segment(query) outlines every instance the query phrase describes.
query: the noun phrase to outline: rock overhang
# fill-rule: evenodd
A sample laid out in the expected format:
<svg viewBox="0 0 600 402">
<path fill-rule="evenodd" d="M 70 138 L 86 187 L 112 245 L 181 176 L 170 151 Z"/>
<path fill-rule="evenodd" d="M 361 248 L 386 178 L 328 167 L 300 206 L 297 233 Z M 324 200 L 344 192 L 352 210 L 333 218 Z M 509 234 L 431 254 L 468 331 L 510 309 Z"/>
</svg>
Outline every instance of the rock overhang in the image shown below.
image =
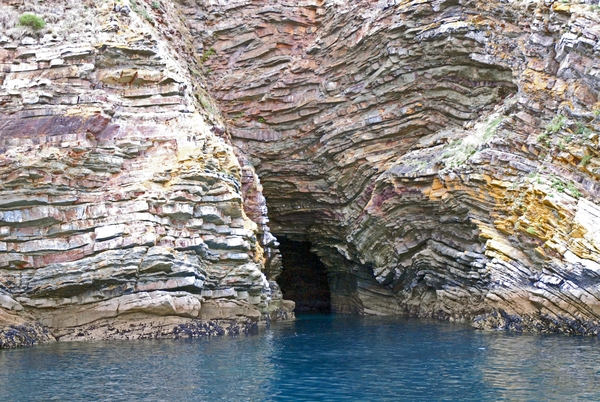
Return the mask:
<svg viewBox="0 0 600 402">
<path fill-rule="evenodd" d="M 171 44 L 165 33 L 174 26 L 185 30 L 175 4 L 165 2 L 153 20 L 149 15 L 150 4 L 138 4 L 136 13 L 122 14 L 109 4 L 81 4 L 65 9 L 61 2 L 54 3 L 64 13 L 82 12 L 90 18 L 91 24 L 64 27 L 66 34 L 78 29 L 76 45 L 70 37 L 25 31 L 26 39 L 19 27 L 3 26 L 11 36 L 2 42 L 0 84 L 3 108 L 0 112 L 0 177 L 0 288 L 3 292 L 1 311 L 14 319 L 2 321 L 13 326 L 0 332 L 1 347 L 28 343 L 44 324 L 53 334 L 36 340 L 116 339 L 193 336 L 213 333 L 202 329 L 210 320 L 220 333 L 252 327 L 260 320 L 286 318 L 293 307 L 283 301 L 275 283 L 269 284 L 263 273 L 265 262 L 259 237 L 268 237 L 268 228 L 252 221 L 245 213 L 240 164 L 224 132 L 214 128 L 223 126 L 222 119 L 205 90 L 192 53 L 181 56 L 189 43 L 184 39 Z M 6 5 L 1 8 L 9 13 L 31 6 L 48 18 L 53 11 L 45 5 Z M 6 337 L 16 332 L 24 335 L 14 342 Z M 53 21 L 55 30 L 64 22 Z M 178 331 L 182 325 L 191 331 Z"/>
<path fill-rule="evenodd" d="M 579 291 L 595 295 L 588 300 L 595 307 L 598 294 L 588 282 L 564 286 L 564 277 L 581 268 L 566 250 L 577 245 L 582 232 L 571 225 L 572 216 L 598 197 L 597 178 L 581 165 L 594 159 L 592 133 L 598 131 L 598 78 L 591 66 L 598 63 L 597 18 L 590 5 L 578 4 L 459 1 L 329 2 L 325 1 L 264 7 L 261 3 L 235 2 L 227 8 L 216 4 L 201 5 L 195 16 L 199 29 L 195 34 L 196 42 L 215 50 L 203 60 L 213 77 L 209 85 L 230 125 L 233 142 L 257 171 L 266 195 L 271 228 L 275 234 L 308 241 L 328 267 L 334 310 L 378 314 L 405 313 L 461 320 L 475 318 L 479 327 L 511 327 L 511 320 L 485 319 L 502 313 L 521 321 L 520 330 L 595 333 L 598 311 L 579 301 Z M 550 285 L 542 285 L 536 276 L 552 271 Z M 597 259 L 586 249 L 588 265 Z"/>
</svg>

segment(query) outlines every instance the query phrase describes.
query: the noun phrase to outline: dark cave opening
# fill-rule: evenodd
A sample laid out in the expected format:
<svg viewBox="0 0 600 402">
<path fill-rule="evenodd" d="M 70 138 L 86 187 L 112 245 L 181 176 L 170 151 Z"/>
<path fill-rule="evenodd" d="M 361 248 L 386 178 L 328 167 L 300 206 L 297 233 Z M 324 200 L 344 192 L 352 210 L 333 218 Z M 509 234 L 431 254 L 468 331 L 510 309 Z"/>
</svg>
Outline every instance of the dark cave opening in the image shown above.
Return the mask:
<svg viewBox="0 0 600 402">
<path fill-rule="evenodd" d="M 282 237 L 278 237 L 280 244 L 279 249 L 282 256 L 282 272 L 277 281 L 283 294 L 283 299 L 295 301 L 296 305 L 294 312 L 298 314 L 308 314 L 312 313 L 323 314 L 331 314 L 331 300 L 327 273 L 325 266 L 315 254 L 310 251 L 312 243 L 304 241 L 293 241 Z"/>
</svg>

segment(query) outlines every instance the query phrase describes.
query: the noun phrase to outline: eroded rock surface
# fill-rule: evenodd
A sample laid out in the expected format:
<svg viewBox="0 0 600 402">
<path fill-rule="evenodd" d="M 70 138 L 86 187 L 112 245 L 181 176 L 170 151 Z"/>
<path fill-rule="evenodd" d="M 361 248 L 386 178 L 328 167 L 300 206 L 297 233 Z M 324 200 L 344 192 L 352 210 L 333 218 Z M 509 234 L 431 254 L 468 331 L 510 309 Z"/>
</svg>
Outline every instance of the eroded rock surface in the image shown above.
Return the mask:
<svg viewBox="0 0 600 402">
<path fill-rule="evenodd" d="M 310 242 L 327 267 L 334 311 L 376 314 L 407 314 L 473 321 L 476 327 L 597 334 L 600 314 L 598 142 L 600 122 L 600 14 L 591 2 L 427 0 L 262 2 L 249 0 L 197 1 L 185 1 L 188 24 L 211 77 L 208 83 L 229 124 L 233 142 L 253 166 L 264 188 L 274 234 Z"/>
<path fill-rule="evenodd" d="M 224 0 L 137 1 L 126 6 L 95 2 L 30 2 L 12 0 L 3 3 L 0 39 L 0 311 L 47 329 L 58 339 L 200 336 L 204 334 L 251 331 L 259 317 L 288 318 L 293 305 L 284 301 L 276 282 L 282 267 L 275 235 L 309 243 L 326 267 L 333 311 L 365 314 L 407 314 L 471 321 L 479 328 L 597 334 L 600 320 L 599 168 L 600 13 L 584 2 L 489 0 L 280 1 Z M 24 10 L 43 13 L 49 24 L 39 31 L 13 25 Z"/>
<path fill-rule="evenodd" d="M 17 1 L 2 5 L 0 12 L 13 17 L 24 11 L 34 11 L 48 19 L 47 30 L 36 31 L 2 22 L 5 34 L 0 42 L 0 277 L 0 324 L 13 325 L 4 315 L 23 317 L 17 324 L 48 328 L 56 339 L 88 339 L 191 336 L 204 334 L 246 332 L 262 318 L 292 316 L 293 304 L 283 302 L 276 283 L 269 284 L 263 272 L 265 256 L 260 241 L 271 236 L 264 221 L 253 222 L 244 211 L 242 169 L 227 138 L 221 116 L 205 90 L 201 72 L 175 3 L 162 2 L 159 9 L 140 1 L 129 13 L 108 2 L 46 2 L 42 5 Z"/>
</svg>

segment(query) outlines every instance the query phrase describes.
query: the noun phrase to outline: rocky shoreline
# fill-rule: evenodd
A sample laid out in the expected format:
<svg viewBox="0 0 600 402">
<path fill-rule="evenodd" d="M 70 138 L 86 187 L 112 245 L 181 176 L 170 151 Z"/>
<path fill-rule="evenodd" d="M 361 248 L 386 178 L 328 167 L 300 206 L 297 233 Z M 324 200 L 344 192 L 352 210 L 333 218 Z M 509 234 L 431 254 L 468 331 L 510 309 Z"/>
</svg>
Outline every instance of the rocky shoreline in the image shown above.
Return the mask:
<svg viewBox="0 0 600 402">
<path fill-rule="evenodd" d="M 333 313 L 402 314 L 472 322 L 476 328 L 597 335 L 600 322 L 600 152 L 600 13 L 590 1 L 437 0 L 345 1 L 308 0 L 299 2 L 169 0 L 114 3 L 8 0 L 0 10 L 0 110 L 0 307 L 3 345 L 79 339 L 117 339 L 247 332 L 263 321 L 293 318 L 294 302 L 286 300 L 277 282 L 284 268 L 277 238 L 303 245 L 321 261 L 329 289 L 312 292 L 330 297 Z M 43 16 L 46 27 L 35 29 L 17 22 L 25 11 Z"/>
<path fill-rule="evenodd" d="M 258 179 L 241 166 L 223 128 L 222 117 L 205 90 L 198 64 L 185 39 L 170 41 L 167 31 L 181 21 L 177 5 L 166 2 L 155 14 L 157 20 L 151 24 L 141 10 L 125 12 L 108 3 L 85 2 L 77 5 L 55 2 L 42 5 L 17 1 L 2 5 L 2 13 L 17 18 L 21 11 L 37 12 L 48 20 L 47 29 L 38 31 L 4 20 L 0 59 L 3 69 L 0 78 L 0 284 L 2 291 L 0 308 L 27 320 L 29 327 L 12 327 L 4 332 L 8 338 L 20 331 L 24 343 L 31 343 L 31 328 L 49 330 L 56 339 L 116 339 L 132 337 L 175 336 L 174 329 L 190 324 L 198 333 L 246 331 L 244 322 L 293 317 L 293 302 L 284 301 L 276 283 L 264 276 L 270 263 L 277 264 L 275 240 L 269 232 Z M 86 14 L 89 24 L 74 22 L 79 13 Z M 204 330 L 203 323 L 218 323 L 219 330 Z"/>
</svg>

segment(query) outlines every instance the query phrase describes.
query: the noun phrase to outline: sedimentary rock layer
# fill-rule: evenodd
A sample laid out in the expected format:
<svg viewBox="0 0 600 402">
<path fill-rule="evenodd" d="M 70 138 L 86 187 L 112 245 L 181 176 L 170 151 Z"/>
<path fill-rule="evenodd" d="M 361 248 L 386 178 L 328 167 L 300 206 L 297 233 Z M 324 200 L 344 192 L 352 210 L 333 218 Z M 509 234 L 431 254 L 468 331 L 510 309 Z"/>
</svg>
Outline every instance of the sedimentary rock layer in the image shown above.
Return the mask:
<svg viewBox="0 0 600 402">
<path fill-rule="evenodd" d="M 477 327 L 598 334 L 600 314 L 600 275 L 598 155 L 598 130 L 600 126 L 600 13 L 590 2 L 433 0 L 268 2 L 247 0 L 185 2 L 188 26 L 203 54 L 204 67 L 210 74 L 209 86 L 227 119 L 233 141 L 261 178 L 274 234 L 310 242 L 327 267 L 334 311 L 379 314 L 406 313 L 460 320 L 472 319 Z"/>
<path fill-rule="evenodd" d="M 600 323 L 599 168 L 600 12 L 585 2 L 478 0 L 295 1 L 207 0 L 94 2 L 9 0 L 0 6 L 0 257 L 0 306 L 4 324 L 0 340 L 9 346 L 38 340 L 180 336 L 249 331 L 260 317 L 287 317 L 292 305 L 283 301 L 275 281 L 281 273 L 277 239 L 269 232 L 296 241 L 308 241 L 326 267 L 333 311 L 365 314 L 408 314 L 472 321 L 477 327 L 596 334 Z M 15 25 L 25 10 L 43 15 L 47 24 L 41 30 Z"/>
<path fill-rule="evenodd" d="M 283 303 L 276 284 L 265 279 L 262 239 L 274 245 L 265 220 L 254 222 L 245 213 L 242 185 L 260 192 L 260 184 L 244 182 L 240 164 L 230 144 L 219 113 L 205 90 L 195 56 L 175 4 L 163 1 L 158 9 L 140 1 L 129 6 L 100 2 L 14 2 L 0 7 L 13 21 L 3 20 L 5 35 L 0 35 L 0 293 L 0 312 L 18 321 L 0 320 L 18 332 L 22 320 L 46 326 L 57 339 L 124 338 L 192 335 L 241 331 L 236 321 L 255 323 L 264 315 L 285 316 L 293 306 Z M 47 27 L 40 31 L 13 25 L 22 11 L 33 11 L 47 18 Z"/>
</svg>

